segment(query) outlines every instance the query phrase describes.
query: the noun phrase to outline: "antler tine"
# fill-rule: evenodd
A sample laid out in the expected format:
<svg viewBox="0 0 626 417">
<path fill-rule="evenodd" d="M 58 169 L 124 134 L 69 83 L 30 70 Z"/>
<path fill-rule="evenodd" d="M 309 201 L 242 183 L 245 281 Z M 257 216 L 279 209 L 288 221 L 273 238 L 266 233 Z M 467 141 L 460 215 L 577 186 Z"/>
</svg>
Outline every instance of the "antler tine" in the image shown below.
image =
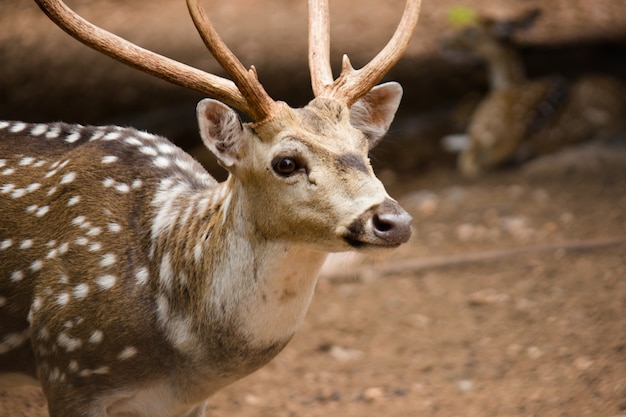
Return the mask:
<svg viewBox="0 0 626 417">
<path fill-rule="evenodd" d="M 329 7 L 328 0 L 309 0 L 309 65 L 313 92 L 316 97 L 322 95 L 326 86 L 332 84 L 334 80 L 330 63 Z"/>
<path fill-rule="evenodd" d="M 206 15 L 205 11 L 199 4 L 197 0 L 187 0 L 188 8 L 192 19 L 207 48 L 226 72 L 231 76 L 234 82 L 249 103 L 250 115 L 255 121 L 259 122 L 270 118 L 273 114 L 275 106 L 275 102 L 266 92 L 259 81 L 254 66 L 248 71 L 223 41 Z"/>
<path fill-rule="evenodd" d="M 331 74 L 329 81 L 330 65 L 326 71 L 318 69 L 319 65 L 315 63 L 315 70 L 311 69 L 313 79 L 313 72 L 316 72 L 314 84 L 314 91 L 316 96 L 322 96 L 331 98 L 350 106 L 377 84 L 401 57 L 405 51 L 412 37 L 420 13 L 421 0 L 407 0 L 401 20 L 394 34 L 388 43 L 378 54 L 375 58 L 358 71 L 353 68 L 347 56 L 343 55 L 342 70 L 340 75 L 334 82 Z M 328 16 L 327 0 L 309 0 L 311 16 L 325 15 L 326 23 L 318 25 L 317 30 L 325 30 L 326 34 L 310 35 L 310 39 L 322 39 L 328 42 Z M 315 45 L 316 54 L 321 55 L 320 46 Z M 317 75 L 318 71 L 324 74 L 321 76 Z M 315 85 L 316 82 L 323 85 Z M 314 54 L 310 52 L 310 57 Z"/>
</svg>

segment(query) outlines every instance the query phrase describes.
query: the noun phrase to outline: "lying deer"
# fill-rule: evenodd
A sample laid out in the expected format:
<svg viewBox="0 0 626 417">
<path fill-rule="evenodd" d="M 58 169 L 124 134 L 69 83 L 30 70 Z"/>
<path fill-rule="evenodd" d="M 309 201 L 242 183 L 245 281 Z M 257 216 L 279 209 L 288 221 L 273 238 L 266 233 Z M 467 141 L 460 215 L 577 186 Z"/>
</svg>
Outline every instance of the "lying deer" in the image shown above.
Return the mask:
<svg viewBox="0 0 626 417">
<path fill-rule="evenodd" d="M 128 128 L 12 122 L 0 122 L 0 379 L 5 385 L 37 379 L 42 384 L 51 417 L 154 416 L 203 416 L 207 396 L 264 365 L 286 345 L 303 319 L 314 291 L 317 273 L 329 251 L 391 249 L 409 240 L 411 216 L 390 198 L 368 162 L 368 151 L 376 145 L 391 124 L 403 91 L 396 82 L 375 86 L 405 51 L 417 21 L 420 0 L 408 0 L 401 22 L 388 45 L 365 68 L 354 70 L 346 56 L 339 78 L 334 81 L 329 61 L 328 0 L 310 0 L 309 58 L 315 99 L 299 110 L 271 99 L 259 83 L 255 69 L 246 70 L 219 37 L 196 0 L 187 0 L 190 14 L 207 47 L 235 82 L 199 71 L 140 48 L 85 21 L 58 0 L 36 0 L 39 5 L 60 27 L 87 45 L 159 77 L 219 98 L 200 101 L 197 110 L 201 138 L 231 175 L 219 184 L 200 165 L 166 139 Z M 249 115 L 253 121 L 244 124 L 227 104 Z"/>
<path fill-rule="evenodd" d="M 458 166 L 463 175 L 473 176 L 513 161 L 521 161 L 539 155 L 553 152 L 566 146 L 584 141 L 600 134 L 610 135 L 624 130 L 626 115 L 626 89 L 619 81 L 607 76 L 596 75 L 583 77 L 573 82 L 557 76 L 530 80 L 526 77 L 523 63 L 516 49 L 511 42 L 511 37 L 517 32 L 531 27 L 539 15 L 539 11 L 532 11 L 516 19 L 505 21 L 500 21 L 476 15 L 460 30 L 443 40 L 443 48 L 449 52 L 475 55 L 487 62 L 490 92 L 478 106 L 471 119 L 466 138 L 456 145 L 459 151 Z"/>
</svg>

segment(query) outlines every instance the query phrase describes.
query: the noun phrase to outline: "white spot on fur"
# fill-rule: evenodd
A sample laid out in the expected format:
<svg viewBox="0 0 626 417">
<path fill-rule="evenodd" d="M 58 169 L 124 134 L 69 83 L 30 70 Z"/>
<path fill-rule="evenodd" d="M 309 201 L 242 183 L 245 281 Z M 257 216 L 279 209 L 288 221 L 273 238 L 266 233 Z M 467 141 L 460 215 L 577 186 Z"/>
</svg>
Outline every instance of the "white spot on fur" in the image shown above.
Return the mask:
<svg viewBox="0 0 626 417">
<path fill-rule="evenodd" d="M 13 244 L 13 240 L 11 239 L 6 239 L 0 242 L 0 250 L 5 250 L 12 246 Z"/>
<path fill-rule="evenodd" d="M 117 358 L 120 360 L 126 360 L 131 358 L 137 354 L 137 350 L 135 347 L 129 346 L 128 346 L 118 354 Z"/>
<path fill-rule="evenodd" d="M 153 160 L 154 165 L 160 168 L 166 168 L 170 165 L 170 161 L 168 158 L 164 157 L 158 157 Z"/>
<path fill-rule="evenodd" d="M 16 187 L 15 184 L 5 184 L 1 187 L 0 188 L 0 193 L 5 194 L 9 193 L 10 192 Z"/>
<path fill-rule="evenodd" d="M 81 215 L 74 218 L 71 223 L 76 226 L 80 226 L 79 227 L 86 221 L 86 217 Z"/>
<path fill-rule="evenodd" d="M 101 161 L 104 164 L 110 164 L 118 161 L 120 159 L 116 156 L 112 155 L 107 155 L 102 158 Z"/>
<path fill-rule="evenodd" d="M 35 216 L 39 217 L 43 217 L 45 214 L 49 212 L 50 207 L 49 206 L 45 206 L 40 208 L 36 211 Z"/>
<path fill-rule="evenodd" d="M 79 372 L 78 375 L 82 377 L 89 377 L 95 374 L 103 375 L 109 373 L 110 369 L 108 366 L 101 366 L 101 367 L 94 369 L 84 369 Z"/>
<path fill-rule="evenodd" d="M 2 171 L 2 175 L 6 175 L 5 176 L 14 174 L 16 171 L 15 169 L 11 168 L 6 168 L 6 169 Z"/>
<path fill-rule="evenodd" d="M 90 241 L 86 238 L 81 236 L 82 237 L 78 237 L 74 242 L 75 243 L 78 245 L 82 246 L 86 246 L 89 242 Z"/>
<path fill-rule="evenodd" d="M 24 273 L 20 270 L 16 270 L 18 271 L 15 271 L 11 274 L 10 279 L 13 282 L 17 282 L 21 281 L 24 277 Z"/>
<path fill-rule="evenodd" d="M 113 233 L 117 233 L 121 231 L 122 227 L 117 223 L 112 222 L 107 225 L 109 231 Z"/>
<path fill-rule="evenodd" d="M 69 243 L 65 242 L 60 245 L 58 249 L 60 254 L 66 254 L 69 249 Z"/>
<path fill-rule="evenodd" d="M 112 132 L 110 132 L 106 134 L 103 138 L 103 140 L 111 141 L 112 140 L 116 140 L 120 138 L 122 134 L 120 132 L 116 131 Z"/>
<path fill-rule="evenodd" d="M 133 146 L 138 147 L 143 145 L 143 142 L 134 137 L 128 137 L 123 141 L 127 144 Z"/>
<path fill-rule="evenodd" d="M 82 283 L 75 286 L 72 291 L 74 296 L 77 300 L 81 300 L 86 298 L 88 294 L 89 290 L 89 286 L 84 283 Z"/>
<path fill-rule="evenodd" d="M 33 240 L 31 239 L 25 239 L 27 240 L 23 240 L 20 245 L 20 249 L 27 249 L 32 248 L 33 244 Z"/>
<path fill-rule="evenodd" d="M 69 363 L 68 367 L 68 371 L 71 372 L 75 372 L 79 369 L 78 362 L 75 360 L 71 360 Z"/>
<path fill-rule="evenodd" d="M 100 262 L 100 266 L 103 267 L 109 267 L 113 265 L 117 262 L 117 255 L 113 253 L 108 253 L 104 255 L 103 255 Z"/>
<path fill-rule="evenodd" d="M 130 190 L 130 186 L 124 183 L 117 183 L 115 186 L 115 188 L 118 192 L 123 193 L 128 193 Z"/>
<path fill-rule="evenodd" d="M 163 154 L 172 154 L 176 152 L 177 148 L 172 145 L 168 143 L 158 143 L 156 146 L 159 152 Z"/>
<path fill-rule="evenodd" d="M 33 300 L 32 306 L 31 307 L 32 311 L 37 312 L 40 308 L 42 303 L 41 298 L 37 297 L 36 296 Z"/>
<path fill-rule="evenodd" d="M 115 284 L 117 280 L 117 278 L 113 275 L 108 274 L 106 275 L 100 276 L 96 281 L 98 286 L 103 290 L 107 290 L 112 288 Z"/>
<path fill-rule="evenodd" d="M 41 184 L 39 183 L 33 183 L 29 185 L 24 189 L 29 193 L 38 190 L 41 186 Z"/>
<path fill-rule="evenodd" d="M 81 199 L 81 196 L 74 196 L 70 198 L 67 203 L 67 207 L 70 207 L 75 205 L 79 203 Z"/>
<path fill-rule="evenodd" d="M 67 293 L 62 293 L 57 296 L 56 301 L 57 305 L 61 306 L 62 307 L 66 306 L 69 303 L 70 299 L 70 295 Z"/>
<path fill-rule="evenodd" d="M 11 197 L 15 199 L 20 198 L 27 194 L 27 191 L 24 189 L 16 189 L 11 193 Z"/>
<path fill-rule="evenodd" d="M 101 227 L 94 227 L 87 231 L 86 234 L 88 236 L 96 236 L 100 235 L 102 231 Z"/>
<path fill-rule="evenodd" d="M 60 134 L 60 128 L 57 126 L 53 126 L 45 135 L 45 137 L 48 139 L 53 139 L 57 138 Z"/>
<path fill-rule="evenodd" d="M 97 242 L 94 242 L 90 245 L 89 250 L 91 252 L 96 252 L 101 250 L 102 248 L 102 247 L 101 243 Z"/>
<path fill-rule="evenodd" d="M 109 177 L 106 177 L 102 182 L 102 183 L 105 188 L 109 188 L 115 185 L 116 181 L 113 179 Z"/>
<path fill-rule="evenodd" d="M 97 330 L 93 331 L 88 340 L 89 343 L 92 344 L 98 344 L 102 342 L 104 336 L 102 331 L 100 330 Z"/>
<path fill-rule="evenodd" d="M 34 204 L 35 205 L 30 205 L 26 207 L 25 212 L 29 214 L 32 214 L 36 209 L 37 211 L 38 206 Z"/>
<path fill-rule="evenodd" d="M 30 134 L 33 136 L 39 136 L 45 133 L 48 129 L 48 125 L 44 124 L 36 124 L 31 130 Z"/>
<path fill-rule="evenodd" d="M 57 191 L 57 187 L 55 186 L 54 186 L 50 188 L 47 193 L 47 196 L 51 196 L 53 194 Z"/>
<path fill-rule="evenodd" d="M 23 131 L 27 126 L 26 124 L 22 122 L 17 122 L 19 123 L 15 123 L 9 130 L 13 133 L 18 133 Z"/>
<path fill-rule="evenodd" d="M 43 265 L 43 261 L 41 260 L 37 260 L 32 263 L 31 263 L 30 267 L 31 271 L 36 272 L 40 271 L 42 269 Z"/>
<path fill-rule="evenodd" d="M 30 333 L 29 328 L 21 332 L 11 333 L 3 337 L 0 341 L 0 354 L 5 353 L 18 347 L 27 341 L 30 337 Z"/>
<path fill-rule="evenodd" d="M 143 146 L 139 148 L 139 151 L 145 155 L 154 156 L 158 155 L 158 152 L 153 147 L 147 146 Z"/>
<path fill-rule="evenodd" d="M 98 130 L 94 132 L 89 140 L 90 141 L 95 141 L 100 139 L 104 136 L 105 132 L 106 131 L 100 130 Z"/>
<path fill-rule="evenodd" d="M 69 172 L 62 177 L 60 181 L 60 184 L 67 184 L 73 182 L 76 178 L 77 174 L 74 172 Z"/>
<path fill-rule="evenodd" d="M 75 131 L 73 132 L 65 138 L 65 142 L 70 143 L 74 143 L 80 139 L 81 135 L 79 131 Z"/>
<path fill-rule="evenodd" d="M 0 130 L 3 129 L 8 128 L 6 127 L 10 126 L 10 123 L 6 121 L 1 121 L 0 124 Z"/>
<path fill-rule="evenodd" d="M 157 299 L 157 318 L 159 322 L 163 325 L 168 321 L 169 317 L 169 303 L 167 299 L 164 295 L 160 295 Z"/>
<path fill-rule="evenodd" d="M 176 157 L 175 162 L 176 166 L 177 166 L 181 169 L 189 172 L 193 171 L 193 165 L 190 161 L 181 159 Z"/>
<path fill-rule="evenodd" d="M 32 157 L 24 157 L 17 163 L 21 166 L 26 166 L 30 165 L 34 162 L 36 158 Z"/>
<path fill-rule="evenodd" d="M 82 346 L 82 342 L 81 339 L 72 337 L 62 332 L 57 335 L 57 342 L 59 346 L 64 348 L 68 352 L 72 352 L 76 350 Z"/>
<path fill-rule="evenodd" d="M 137 284 L 141 285 L 145 285 L 147 282 L 149 278 L 149 274 L 147 268 L 143 267 L 139 269 L 136 272 L 135 276 Z"/>
<path fill-rule="evenodd" d="M 173 279 L 174 274 L 170 260 L 170 255 L 167 251 L 163 256 L 160 267 L 159 275 L 159 279 L 166 291 L 170 292 L 171 290 Z"/>
<path fill-rule="evenodd" d="M 143 181 L 139 179 L 136 179 L 132 182 L 131 187 L 134 191 L 135 190 L 139 189 L 143 184 Z"/>
</svg>

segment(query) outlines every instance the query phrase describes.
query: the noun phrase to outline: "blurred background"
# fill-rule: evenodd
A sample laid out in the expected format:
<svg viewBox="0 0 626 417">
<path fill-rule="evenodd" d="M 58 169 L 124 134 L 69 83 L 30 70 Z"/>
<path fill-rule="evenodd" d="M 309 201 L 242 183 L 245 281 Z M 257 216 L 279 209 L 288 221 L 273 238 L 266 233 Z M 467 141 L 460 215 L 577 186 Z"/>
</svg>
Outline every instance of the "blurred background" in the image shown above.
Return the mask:
<svg viewBox="0 0 626 417">
<path fill-rule="evenodd" d="M 414 217 L 414 238 L 387 257 L 338 257 L 326 266 L 307 320 L 291 344 L 267 367 L 217 394 L 211 401 L 208 416 L 443 416 L 626 417 L 626 142 L 623 128 L 626 72 L 626 1 L 618 0 L 423 0 L 421 18 L 406 55 L 384 79 L 401 82 L 406 94 L 387 138 L 373 151 L 372 160 L 380 178 Z M 126 125 L 164 135 L 193 154 L 217 177 L 225 175 L 200 145 L 194 107 L 203 96 L 143 74 L 86 48 L 60 30 L 30 0 L 0 0 L 0 119 Z M 312 98 L 307 61 L 307 13 L 305 0 L 207 0 L 204 4 L 219 33 L 244 64 L 256 66 L 262 83 L 273 98 L 301 107 Z M 71 0 L 70 5 L 87 19 L 144 47 L 199 68 L 224 76 L 197 35 L 182 0 Z M 357 69 L 374 56 L 391 37 L 403 9 L 402 0 L 331 0 L 331 58 L 337 72 L 342 53 L 347 53 Z M 478 41 L 474 48 L 488 49 L 475 23 L 487 16 L 499 37 L 499 48 L 507 48 L 499 65 L 516 64 L 534 84 L 523 82 L 506 93 L 495 93 L 490 83 L 490 66 L 476 53 L 450 53 L 449 45 Z M 45 417 L 45 401 L 38 390 L 0 391 L 0 417 Z M 541 12 L 533 23 L 503 35 L 501 22 L 513 22 L 537 8 Z M 456 154 L 469 144 L 483 147 L 464 164 Z M 481 165 L 490 153 L 505 153 L 494 166 Z M 592 73 L 611 77 L 609 81 L 589 81 Z M 600 139 L 601 127 L 618 127 Z"/>
<path fill-rule="evenodd" d="M 536 7 L 543 12 L 533 28 L 514 35 L 513 40 L 531 79 L 555 73 L 572 79 L 594 71 L 626 79 L 626 3 L 618 0 L 599 0 L 592 3 L 581 0 L 491 0 L 439 0 L 424 2 L 414 39 L 405 56 L 385 79 L 400 81 L 406 92 L 389 140 L 373 153 L 376 164 L 393 166 L 395 170 L 413 172 L 432 165 L 453 165 L 454 156 L 444 152 L 439 142 L 443 136 L 464 131 L 474 108 L 488 89 L 486 65 L 479 59 L 451 59 L 440 49 L 441 39 L 455 29 L 449 18 L 450 10 L 461 4 L 477 13 L 504 20 L 513 18 Z M 0 115 L 5 119 L 79 122 L 83 124 L 119 124 L 133 126 L 166 136 L 187 149 L 198 143 L 194 107 L 201 95 L 150 77 L 90 50 L 68 36 L 49 21 L 33 2 L 26 0 L 3 0 L 0 7 Z M 220 34 L 245 65 L 256 65 L 262 82 L 271 95 L 294 106 L 304 105 L 312 98 L 307 62 L 307 22 L 306 1 L 276 0 L 257 4 L 248 0 L 231 0 L 227 2 L 207 1 L 206 6 Z M 205 70 L 223 75 L 197 35 L 182 1 L 120 1 L 76 0 L 70 4 L 89 20 L 144 47 Z M 373 57 L 389 39 L 404 7 L 401 0 L 386 1 L 362 0 L 357 5 L 347 0 L 337 0 L 331 4 L 332 65 L 339 66 L 342 53 L 348 53 L 357 69 Z M 210 158 L 202 154 L 201 160 L 209 164 Z"/>
</svg>

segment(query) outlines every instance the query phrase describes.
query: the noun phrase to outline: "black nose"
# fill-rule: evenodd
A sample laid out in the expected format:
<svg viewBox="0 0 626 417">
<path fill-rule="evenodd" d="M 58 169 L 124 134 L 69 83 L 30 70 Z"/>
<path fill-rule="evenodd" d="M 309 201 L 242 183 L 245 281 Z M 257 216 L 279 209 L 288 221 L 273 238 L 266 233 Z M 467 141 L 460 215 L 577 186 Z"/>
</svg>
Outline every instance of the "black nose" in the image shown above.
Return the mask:
<svg viewBox="0 0 626 417">
<path fill-rule="evenodd" d="M 372 220 L 373 226 L 373 231 L 376 236 L 391 245 L 401 244 L 407 242 L 411 235 L 411 228 L 412 216 L 407 212 L 395 201 L 388 199 L 381 204 L 374 208 Z"/>
</svg>

